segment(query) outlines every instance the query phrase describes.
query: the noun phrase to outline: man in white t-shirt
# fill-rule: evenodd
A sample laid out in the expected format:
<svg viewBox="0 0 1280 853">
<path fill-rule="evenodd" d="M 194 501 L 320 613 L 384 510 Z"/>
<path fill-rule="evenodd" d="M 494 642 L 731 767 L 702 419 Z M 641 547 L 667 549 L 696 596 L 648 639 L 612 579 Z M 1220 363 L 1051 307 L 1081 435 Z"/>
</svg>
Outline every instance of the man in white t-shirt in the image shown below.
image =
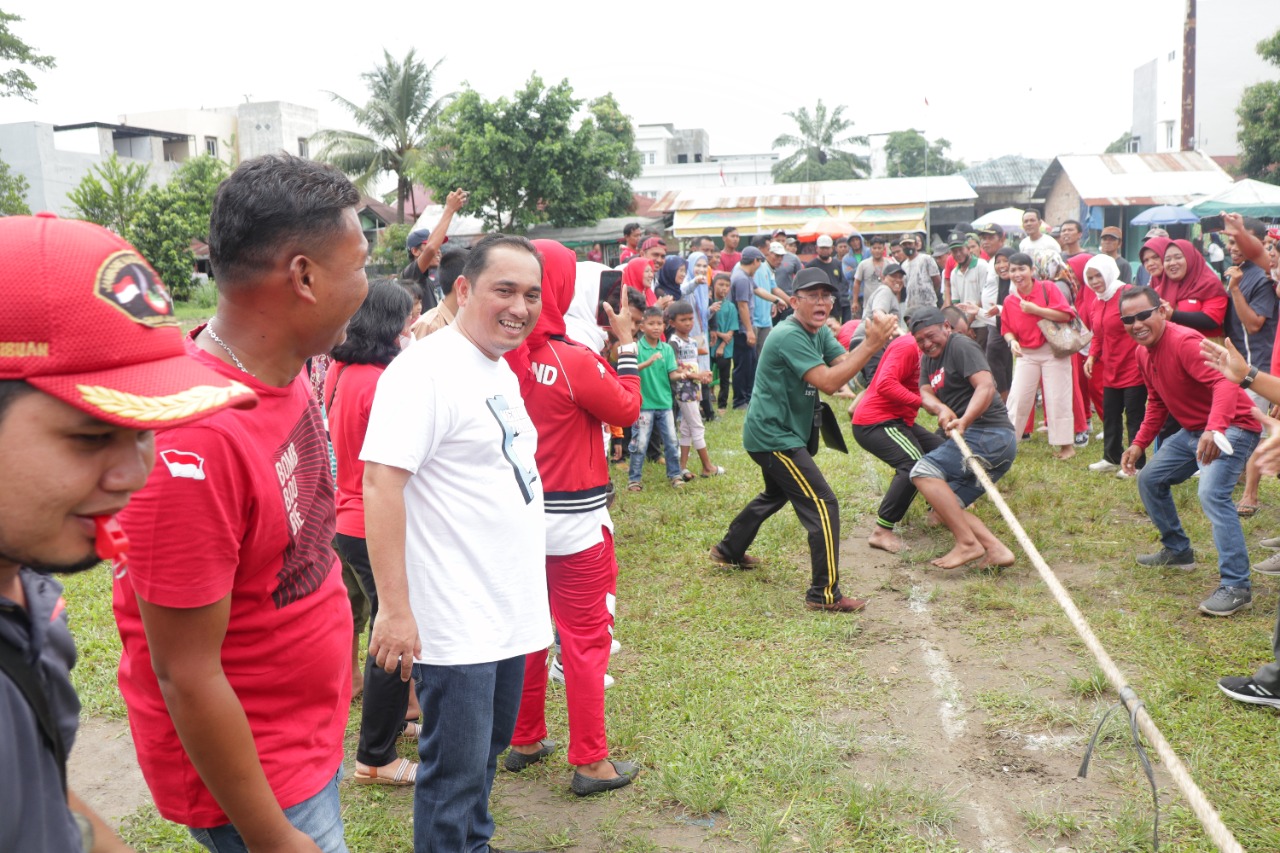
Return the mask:
<svg viewBox="0 0 1280 853">
<path fill-rule="evenodd" d="M 1019 242 L 1019 251 L 1023 253 L 1032 254 L 1037 251 L 1048 249 L 1058 252 L 1062 251 L 1058 242 L 1050 234 L 1043 232 L 1043 223 L 1038 210 L 1029 207 L 1024 213 L 1022 219 L 1022 226 L 1027 235 Z"/>
<path fill-rule="evenodd" d="M 546 580 L 543 488 L 535 463 L 537 432 L 525 409 L 517 378 L 502 355 L 520 345 L 532 330 L 541 311 L 541 259 L 527 239 L 498 234 L 477 242 L 455 284 L 459 307 L 454 323 L 412 346 L 394 360 L 378 382 L 363 450 L 367 542 L 380 604 L 368 651 L 379 666 L 408 680 L 412 668 L 424 717 L 414 804 L 414 853 L 452 853 L 485 849 L 495 828 L 488 803 L 498 755 L 509 745 L 520 703 L 526 655 L 552 642 Z"/>
</svg>

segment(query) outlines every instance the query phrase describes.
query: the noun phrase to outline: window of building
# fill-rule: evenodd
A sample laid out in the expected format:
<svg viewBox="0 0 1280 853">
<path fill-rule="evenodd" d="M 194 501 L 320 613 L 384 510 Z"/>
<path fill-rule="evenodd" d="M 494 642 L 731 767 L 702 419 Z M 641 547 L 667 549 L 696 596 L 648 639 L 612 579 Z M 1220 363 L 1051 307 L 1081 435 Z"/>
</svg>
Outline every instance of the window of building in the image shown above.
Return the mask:
<svg viewBox="0 0 1280 853">
<path fill-rule="evenodd" d="M 684 164 L 688 163 L 688 154 L 677 154 L 677 163 Z"/>
<path fill-rule="evenodd" d="M 1168 61 L 1172 62 L 1176 60 L 1177 55 L 1177 51 L 1175 50 L 1169 52 L 1168 57 Z"/>
<path fill-rule="evenodd" d="M 304 137 L 298 137 L 298 153 L 301 158 L 309 158 L 309 152 L 308 139 Z"/>
<path fill-rule="evenodd" d="M 654 152 L 647 152 L 645 156 L 646 156 L 646 162 L 649 166 L 655 164 L 655 156 Z"/>
<path fill-rule="evenodd" d="M 1141 137 L 1132 135 L 1128 143 L 1128 153 L 1139 153 L 1140 149 Z"/>
<path fill-rule="evenodd" d="M 206 154 L 212 157 L 218 157 L 218 141 L 216 137 L 210 136 L 204 137 L 205 151 Z"/>
<path fill-rule="evenodd" d="M 1165 148 L 1171 151 L 1174 147 L 1174 122 L 1170 121 L 1164 123 L 1165 135 Z"/>
<path fill-rule="evenodd" d="M 694 163 L 701 163 L 703 160 L 701 153 L 695 153 L 694 158 Z"/>
</svg>

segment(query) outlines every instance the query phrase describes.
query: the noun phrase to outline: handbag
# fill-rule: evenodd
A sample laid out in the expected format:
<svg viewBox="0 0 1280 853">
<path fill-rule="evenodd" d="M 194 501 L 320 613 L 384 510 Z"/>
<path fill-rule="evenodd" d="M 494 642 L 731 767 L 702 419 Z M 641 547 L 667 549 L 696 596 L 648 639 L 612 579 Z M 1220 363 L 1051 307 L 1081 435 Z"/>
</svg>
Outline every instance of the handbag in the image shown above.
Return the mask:
<svg viewBox="0 0 1280 853">
<path fill-rule="evenodd" d="M 1076 316 L 1066 323 L 1057 322 L 1044 318 L 1038 320 L 1037 325 L 1048 343 L 1055 357 L 1064 357 L 1077 353 L 1091 342 L 1092 334 Z M 1046 303 L 1049 301 L 1047 289 L 1047 285 L 1041 284 L 1045 291 Z"/>
</svg>

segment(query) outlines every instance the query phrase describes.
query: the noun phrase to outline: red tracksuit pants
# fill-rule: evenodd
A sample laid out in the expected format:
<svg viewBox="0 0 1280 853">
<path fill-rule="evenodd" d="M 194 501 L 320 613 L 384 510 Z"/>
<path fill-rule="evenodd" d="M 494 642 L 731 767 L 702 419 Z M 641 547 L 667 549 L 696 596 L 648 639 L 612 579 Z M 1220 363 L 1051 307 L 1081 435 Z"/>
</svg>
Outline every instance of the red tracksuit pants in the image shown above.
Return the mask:
<svg viewBox="0 0 1280 853">
<path fill-rule="evenodd" d="M 548 556 L 546 565 L 550 608 L 559 635 L 568 714 L 569 738 L 567 760 L 578 767 L 608 758 L 604 711 L 604 676 L 609 664 L 617 573 L 612 533 L 603 529 L 604 542 L 581 552 L 563 556 Z M 512 745 L 531 745 L 546 737 L 545 704 L 547 680 L 547 651 L 528 654 L 520 709 L 512 739 Z"/>
</svg>

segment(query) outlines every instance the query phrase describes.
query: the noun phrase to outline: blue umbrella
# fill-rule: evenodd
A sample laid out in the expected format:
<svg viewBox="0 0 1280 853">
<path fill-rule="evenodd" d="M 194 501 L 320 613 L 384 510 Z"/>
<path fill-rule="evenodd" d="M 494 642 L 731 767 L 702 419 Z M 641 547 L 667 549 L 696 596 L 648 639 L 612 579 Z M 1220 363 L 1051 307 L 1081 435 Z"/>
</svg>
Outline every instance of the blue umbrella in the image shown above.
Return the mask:
<svg viewBox="0 0 1280 853">
<path fill-rule="evenodd" d="M 1169 205 L 1160 205 L 1148 209 L 1139 214 L 1132 219 L 1130 224 L 1140 226 L 1183 224 L 1194 224 L 1199 222 L 1199 217 L 1184 207 Z"/>
</svg>

